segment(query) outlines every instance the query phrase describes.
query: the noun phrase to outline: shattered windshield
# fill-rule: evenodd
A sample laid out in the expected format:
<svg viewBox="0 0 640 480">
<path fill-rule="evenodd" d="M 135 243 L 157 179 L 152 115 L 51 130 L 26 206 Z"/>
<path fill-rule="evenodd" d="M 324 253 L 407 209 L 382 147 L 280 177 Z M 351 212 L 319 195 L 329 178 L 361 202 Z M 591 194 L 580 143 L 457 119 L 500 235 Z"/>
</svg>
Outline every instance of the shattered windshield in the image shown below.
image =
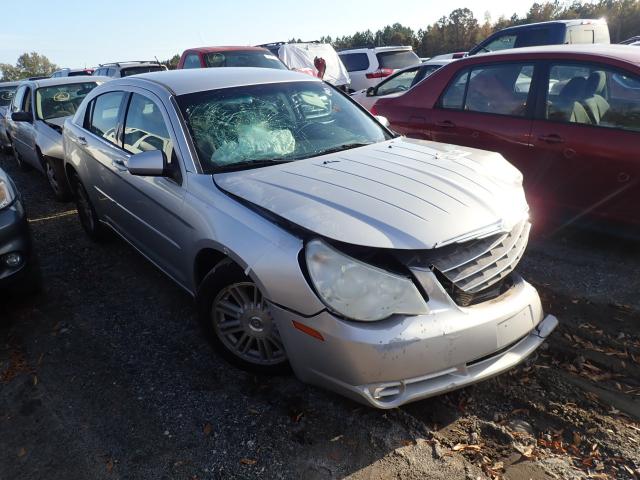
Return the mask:
<svg viewBox="0 0 640 480">
<path fill-rule="evenodd" d="M 97 82 L 87 82 L 83 83 L 66 84 L 48 87 L 39 88 L 36 92 L 36 111 L 38 119 L 47 120 L 74 115 L 77 109 L 85 97 L 91 90 L 97 86 Z"/>
<path fill-rule="evenodd" d="M 321 82 L 300 81 L 296 82 L 246 86 L 202 92 L 179 96 L 177 100 L 194 141 L 201 164 L 207 172 L 260 166 L 268 162 L 291 161 L 383 141 L 391 137 L 389 133 L 348 99 L 331 87 Z"/>
</svg>

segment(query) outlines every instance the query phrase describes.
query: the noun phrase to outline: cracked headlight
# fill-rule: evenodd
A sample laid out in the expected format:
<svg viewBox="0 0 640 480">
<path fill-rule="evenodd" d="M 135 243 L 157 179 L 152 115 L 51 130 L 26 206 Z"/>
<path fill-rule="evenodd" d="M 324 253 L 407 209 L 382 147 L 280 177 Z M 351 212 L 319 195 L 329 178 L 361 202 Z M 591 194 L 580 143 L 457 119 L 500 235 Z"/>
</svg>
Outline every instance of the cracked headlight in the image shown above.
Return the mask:
<svg viewBox="0 0 640 480">
<path fill-rule="evenodd" d="M 412 281 L 407 277 L 391 273 L 348 256 L 338 251 L 321 240 L 313 240 L 307 244 L 305 253 L 307 267 L 314 286 L 321 299 L 333 311 L 351 319 L 363 321 L 374 321 L 384 319 L 394 314 L 418 315 L 428 313 L 428 308 L 424 299 Z"/>
<path fill-rule="evenodd" d="M 15 198 L 15 193 L 11 184 L 7 176 L 0 170 L 0 209 L 4 208 L 11 204 Z"/>
</svg>

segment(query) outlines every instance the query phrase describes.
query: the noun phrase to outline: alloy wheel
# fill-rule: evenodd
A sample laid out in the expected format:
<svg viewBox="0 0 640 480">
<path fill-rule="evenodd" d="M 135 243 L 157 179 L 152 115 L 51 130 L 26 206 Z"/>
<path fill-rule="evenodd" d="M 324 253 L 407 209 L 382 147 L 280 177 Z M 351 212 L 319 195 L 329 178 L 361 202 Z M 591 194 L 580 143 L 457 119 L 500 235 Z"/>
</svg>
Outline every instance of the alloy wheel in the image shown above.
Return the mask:
<svg viewBox="0 0 640 480">
<path fill-rule="evenodd" d="M 258 365 L 276 365 L 286 362 L 286 354 L 276 326 L 267 304 L 260 291 L 254 283 L 248 282 L 242 282 L 229 285 L 220 291 L 212 303 L 211 318 L 216 335 L 229 351 L 244 361 Z"/>
</svg>

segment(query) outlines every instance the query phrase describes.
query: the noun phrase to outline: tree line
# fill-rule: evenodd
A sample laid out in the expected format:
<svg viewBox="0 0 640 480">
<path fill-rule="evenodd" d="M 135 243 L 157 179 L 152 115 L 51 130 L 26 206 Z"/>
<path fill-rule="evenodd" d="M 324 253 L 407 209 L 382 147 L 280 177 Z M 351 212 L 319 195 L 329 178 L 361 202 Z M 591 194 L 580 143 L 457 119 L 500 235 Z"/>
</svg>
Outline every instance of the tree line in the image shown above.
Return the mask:
<svg viewBox="0 0 640 480">
<path fill-rule="evenodd" d="M 467 8 L 455 9 L 447 16 L 442 17 L 434 23 L 416 31 L 409 27 L 396 23 L 375 31 L 368 30 L 334 38 L 326 35 L 319 40 L 324 43 L 330 43 L 338 50 L 356 48 L 398 45 L 411 45 L 420 57 L 430 57 L 445 53 L 467 51 L 492 33 L 511 26 L 552 20 L 581 18 L 590 19 L 607 18 L 612 43 L 617 43 L 627 38 L 640 34 L 640 0 L 601 0 L 594 2 L 576 0 L 571 3 L 561 2 L 557 0 L 552 2 L 534 3 L 525 16 L 521 17 L 514 13 L 511 17 L 500 16 L 495 22 L 487 12 L 481 22 L 475 18 L 473 12 Z"/>
</svg>

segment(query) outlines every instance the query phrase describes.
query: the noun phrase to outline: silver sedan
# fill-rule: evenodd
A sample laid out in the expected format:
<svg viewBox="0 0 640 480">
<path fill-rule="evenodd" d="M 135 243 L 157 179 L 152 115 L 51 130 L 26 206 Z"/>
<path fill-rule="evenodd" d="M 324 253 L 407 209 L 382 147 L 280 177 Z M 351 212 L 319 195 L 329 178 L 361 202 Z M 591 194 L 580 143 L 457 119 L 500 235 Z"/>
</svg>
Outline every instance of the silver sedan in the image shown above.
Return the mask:
<svg viewBox="0 0 640 480">
<path fill-rule="evenodd" d="M 91 91 L 64 129 L 65 168 L 76 197 L 80 221 L 91 238 L 102 239 L 106 228 L 116 232 L 196 299 L 200 321 L 213 346 L 232 363 L 263 372 L 282 372 L 291 367 L 299 378 L 380 408 L 390 408 L 477 382 L 510 369 L 532 353 L 556 327 L 557 319 L 544 315 L 537 292 L 514 271 L 526 247 L 530 227 L 520 172 L 495 153 L 397 137 L 343 94 L 319 80 L 290 71 L 247 68 L 225 68 L 152 73 L 109 82 Z"/>
<path fill-rule="evenodd" d="M 62 145 L 62 127 L 66 118 L 73 116 L 86 95 L 95 87 L 111 79 L 106 77 L 76 76 L 23 81 L 19 84 L 12 99 L 7 116 L 7 135 L 16 160 L 22 168 L 30 167 L 45 174 L 55 197 L 60 200 L 65 200 L 71 195 L 64 172 Z"/>
</svg>

